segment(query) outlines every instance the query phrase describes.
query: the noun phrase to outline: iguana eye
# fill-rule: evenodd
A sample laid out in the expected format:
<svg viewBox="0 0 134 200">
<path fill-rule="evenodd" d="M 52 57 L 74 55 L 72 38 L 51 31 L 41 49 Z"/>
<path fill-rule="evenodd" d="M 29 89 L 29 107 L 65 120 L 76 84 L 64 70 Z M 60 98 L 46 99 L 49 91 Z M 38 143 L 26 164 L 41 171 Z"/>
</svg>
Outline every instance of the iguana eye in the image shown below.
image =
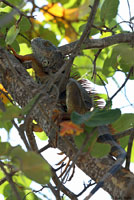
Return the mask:
<svg viewBox="0 0 134 200">
<path fill-rule="evenodd" d="M 47 65 L 48 67 L 49 61 L 46 59 L 45 59 L 42 61 L 42 65 L 46 67 Z"/>
</svg>

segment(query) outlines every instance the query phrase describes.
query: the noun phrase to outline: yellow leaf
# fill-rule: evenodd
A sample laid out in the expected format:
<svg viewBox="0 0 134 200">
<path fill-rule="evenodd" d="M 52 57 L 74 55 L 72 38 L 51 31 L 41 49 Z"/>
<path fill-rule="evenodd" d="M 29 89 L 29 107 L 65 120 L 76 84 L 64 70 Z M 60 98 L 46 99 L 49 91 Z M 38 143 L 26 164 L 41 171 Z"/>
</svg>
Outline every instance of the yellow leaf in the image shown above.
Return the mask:
<svg viewBox="0 0 134 200">
<path fill-rule="evenodd" d="M 8 94 L 8 92 L 5 89 L 2 84 L 0 84 L 0 98 L 2 101 L 5 104 L 9 103 L 9 99 L 6 97 L 6 95 L 5 96 L 3 92 L 4 92 Z M 4 91 L 2 92 L 2 91 Z M 1 91 L 2 90 L 2 91 Z"/>
<path fill-rule="evenodd" d="M 43 13 L 46 21 L 53 21 L 54 23 L 61 22 L 63 25 L 64 23 L 65 31 L 65 38 L 68 42 L 72 42 L 76 40 L 77 38 L 77 34 L 75 30 L 72 26 L 71 23 L 74 22 L 78 22 L 79 20 L 80 19 L 88 13 L 89 13 L 89 0 L 85 0 L 85 3 L 77 8 L 66 9 L 63 7 L 62 7 L 60 3 L 49 3 L 48 5 L 44 6 L 42 10 L 41 10 Z"/>
<path fill-rule="evenodd" d="M 87 12 L 88 14 L 90 9 L 89 6 L 89 2 L 91 1 L 87 0 L 85 2 L 85 3 L 77 8 L 66 9 L 63 7 L 62 7 L 60 3 L 49 3 L 48 5 L 44 6 L 42 10 L 41 10 L 44 14 L 46 21 L 49 21 L 55 19 L 57 17 L 56 21 L 57 20 L 59 19 L 57 18 L 61 18 L 65 20 L 72 21 L 76 21 L 87 14 Z"/>
<path fill-rule="evenodd" d="M 78 125 L 75 124 L 71 121 L 65 121 L 61 123 L 60 124 L 61 128 L 60 133 L 61 136 L 72 135 L 80 135 L 80 133 L 82 133 L 84 131 L 83 128 L 82 128 Z"/>
<path fill-rule="evenodd" d="M 71 25 L 66 23 L 65 26 L 65 38 L 69 43 L 75 41 L 77 38 L 77 32 L 74 30 L 72 26 L 69 26 Z"/>
<path fill-rule="evenodd" d="M 49 21 L 55 19 L 55 17 L 57 17 L 62 18 L 63 16 L 63 7 L 62 7 L 57 3 L 50 3 L 42 8 L 44 9 L 42 10 L 41 10 L 44 14 L 46 22 L 47 21 Z"/>
</svg>

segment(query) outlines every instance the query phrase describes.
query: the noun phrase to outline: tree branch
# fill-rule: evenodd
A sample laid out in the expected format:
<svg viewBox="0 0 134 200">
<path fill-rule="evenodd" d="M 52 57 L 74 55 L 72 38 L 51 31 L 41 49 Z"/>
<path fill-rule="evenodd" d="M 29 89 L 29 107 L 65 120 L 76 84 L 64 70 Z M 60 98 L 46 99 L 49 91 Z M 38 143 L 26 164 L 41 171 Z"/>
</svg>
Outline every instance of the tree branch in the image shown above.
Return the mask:
<svg viewBox="0 0 134 200">
<path fill-rule="evenodd" d="M 133 32 L 131 33 L 123 33 L 115 35 L 114 35 L 100 39 L 86 39 L 83 44 L 82 47 L 84 49 L 102 49 L 108 47 L 112 45 L 123 43 L 128 43 L 133 44 L 134 42 L 134 34 Z M 69 54 L 73 52 L 74 46 L 75 45 L 80 41 L 78 40 L 69 44 L 64 45 L 60 47 L 59 46 L 59 50 L 63 53 L 61 54 L 65 55 Z"/>
<path fill-rule="evenodd" d="M 0 81 L 15 101 L 23 108 L 35 95 L 39 89 L 38 85 L 26 71 L 20 62 L 11 54 L 4 49 L 0 48 Z M 44 92 L 44 96 L 42 98 L 40 102 L 40 107 L 42 104 L 42 111 L 38 105 L 35 106 L 31 115 L 38 123 L 43 130 L 45 131 L 48 136 L 52 140 L 51 146 L 55 148 L 56 133 L 59 131 L 56 124 L 53 128 L 51 121 L 53 109 L 60 109 L 60 104 L 55 104 L 55 98 L 47 92 Z M 85 152 L 81 152 L 77 160 L 76 161 L 76 165 L 84 172 L 96 182 L 98 182 L 108 170 L 115 162 L 111 157 L 107 156 L 100 158 L 92 158 L 89 153 Z M 127 194 L 128 182 L 134 182 L 134 175 L 129 171 L 125 171 L 122 167 L 111 179 L 104 183 L 103 187 L 113 198 L 118 199 L 122 199 L 124 196 L 124 190 Z M 75 155 L 78 150 L 74 142 L 73 137 L 67 137 L 71 145 L 68 144 L 64 138 L 59 136 L 57 143 L 57 147 L 68 156 L 71 160 Z M 50 120 L 44 117 L 43 111 L 47 113 Z M 15 69 L 11 71 L 11 67 Z M 73 146 L 73 151 L 71 147 L 71 146 Z M 22 83 L 18 80 L 20 79 Z M 16 71 L 16 73 L 13 72 Z M 8 56 L 8 61 L 7 59 Z M 56 105 L 54 106 L 51 105 Z"/>
<path fill-rule="evenodd" d="M 4 167 L 3 163 L 0 161 L 0 167 L 1 169 L 4 173 L 6 177 L 6 178 L 10 185 L 15 196 L 17 200 L 21 200 L 21 198 L 18 191 L 17 192 L 17 187 L 16 189 L 15 184 L 12 179 L 12 175 L 8 174 L 5 168 Z"/>
</svg>

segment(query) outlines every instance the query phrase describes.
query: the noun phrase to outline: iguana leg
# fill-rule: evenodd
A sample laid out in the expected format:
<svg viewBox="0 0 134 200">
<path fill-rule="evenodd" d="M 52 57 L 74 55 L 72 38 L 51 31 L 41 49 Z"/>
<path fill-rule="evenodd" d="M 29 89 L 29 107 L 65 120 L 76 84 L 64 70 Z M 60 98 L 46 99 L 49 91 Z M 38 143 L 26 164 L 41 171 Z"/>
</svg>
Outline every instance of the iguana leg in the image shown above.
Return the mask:
<svg viewBox="0 0 134 200">
<path fill-rule="evenodd" d="M 41 65 L 35 58 L 33 54 L 21 55 L 17 54 L 16 52 L 12 47 L 8 46 L 8 49 L 12 51 L 15 57 L 17 58 L 22 62 L 28 61 L 32 61 L 32 67 L 34 70 L 37 76 L 43 78 L 41 77 L 45 77 L 45 72 L 44 74 L 43 69 Z"/>
</svg>

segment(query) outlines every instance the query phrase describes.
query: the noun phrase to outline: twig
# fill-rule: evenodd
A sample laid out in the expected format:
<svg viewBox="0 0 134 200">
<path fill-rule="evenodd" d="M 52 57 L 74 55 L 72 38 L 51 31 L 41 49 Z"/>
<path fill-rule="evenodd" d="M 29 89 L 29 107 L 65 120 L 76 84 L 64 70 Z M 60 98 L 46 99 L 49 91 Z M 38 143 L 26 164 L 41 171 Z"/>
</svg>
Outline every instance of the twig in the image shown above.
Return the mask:
<svg viewBox="0 0 134 200">
<path fill-rule="evenodd" d="M 0 0 L 0 1 L 9 6 L 19 13 L 21 16 L 25 16 L 27 18 L 33 18 L 33 16 L 28 16 L 24 13 L 21 11 L 20 10 L 20 9 L 15 6 L 7 1 L 5 0 Z M 21 7 L 21 6 L 20 5 L 20 7 Z"/>
<path fill-rule="evenodd" d="M 77 197 L 81 196 L 88 188 L 96 184 L 97 183 L 91 183 L 91 179 L 87 185 L 84 184 L 84 188 L 78 195 L 77 193 Z"/>
<path fill-rule="evenodd" d="M 67 170 L 63 178 L 62 179 L 62 183 L 64 181 L 71 168 L 74 166 L 76 161 L 80 154 L 81 153 L 88 142 L 96 129 L 95 127 L 90 134 L 87 133 L 84 141 L 80 148 L 77 152 L 73 159 L 72 158 L 72 163 Z"/>
<path fill-rule="evenodd" d="M 99 3 L 99 0 L 95 0 L 93 6 L 91 10 L 90 17 L 89 15 L 88 21 L 84 30 L 80 38 L 74 47 L 73 52 L 74 55 L 76 56 L 79 52 L 83 43 L 88 37 L 90 34 L 90 33 L 92 26 L 95 16 Z"/>
<path fill-rule="evenodd" d="M 47 144 L 47 145 L 38 150 L 38 153 L 41 153 L 51 147 L 50 143 Z"/>
<path fill-rule="evenodd" d="M 129 13 L 129 17 L 131 20 L 131 13 L 130 4 L 128 0 L 127 1 L 127 2 Z"/>
<path fill-rule="evenodd" d="M 99 49 L 97 53 L 96 52 L 95 57 L 93 61 L 93 73 L 91 78 L 93 78 L 96 74 L 96 61 L 98 57 L 102 50 L 103 49 Z"/>
<path fill-rule="evenodd" d="M 109 96 L 108 91 L 106 85 L 103 80 L 99 74 L 95 74 L 98 76 L 104 87 L 108 98 L 109 100 Z"/>
<path fill-rule="evenodd" d="M 4 173 L 6 177 L 6 178 L 10 184 L 10 185 L 15 196 L 17 200 L 21 200 L 20 194 L 18 192 L 12 179 L 12 175 L 11 177 L 10 174 L 8 174 L 4 167 L 2 162 L 0 160 L 0 167 Z"/>
<path fill-rule="evenodd" d="M 55 189 L 51 183 L 48 183 L 48 187 L 50 188 L 56 199 L 57 200 L 61 200 L 60 195 L 60 191 L 59 190 L 55 190 Z"/>
<path fill-rule="evenodd" d="M 22 124 L 19 128 L 18 125 L 14 122 L 16 121 L 12 120 L 12 123 L 18 131 L 19 134 L 27 149 L 27 150 L 31 150 L 31 149 L 29 145 L 25 136 L 24 129 L 22 126 Z"/>
<path fill-rule="evenodd" d="M 5 177 L 0 180 L 0 185 L 2 185 L 6 180 L 7 182 L 7 178 Z M 18 170 L 14 170 L 16 171 L 13 171 L 10 173 L 9 174 L 10 177 L 14 175 L 14 174 L 18 172 Z"/>
<path fill-rule="evenodd" d="M 126 162 L 125 169 L 129 170 L 130 164 L 131 152 L 134 138 L 134 132 L 132 131 L 130 135 L 128 145 L 126 157 Z"/>
<path fill-rule="evenodd" d="M 130 76 L 134 69 L 134 67 L 131 67 L 130 71 L 129 71 L 128 75 L 125 80 L 121 87 L 117 90 L 113 96 L 109 99 L 109 102 L 112 101 L 112 100 L 121 90 L 125 85 L 127 82 Z"/>
<path fill-rule="evenodd" d="M 111 136 L 116 140 L 120 139 L 121 138 L 129 135 L 133 132 L 134 134 L 134 128 L 130 128 L 130 129 L 124 131 L 116 134 Z"/>
<path fill-rule="evenodd" d="M 88 36 L 90 33 L 94 19 L 97 9 L 97 8 L 99 4 L 99 0 L 95 0 L 93 7 L 91 11 L 91 13 L 88 19 L 88 21 L 84 31 L 83 32 L 83 33 L 80 38 L 80 39 L 76 45 L 74 47 L 72 54 L 67 62 L 65 62 L 65 63 L 57 73 L 58 75 L 59 73 L 61 77 L 61 73 L 65 70 L 65 74 L 64 72 L 65 76 L 63 78 L 63 75 L 59 84 L 59 89 L 60 89 L 62 84 L 63 84 L 64 81 L 68 80 L 69 75 L 70 73 L 70 69 L 74 59 L 78 54 L 80 50 L 81 46 L 83 42 Z"/>
<path fill-rule="evenodd" d="M 56 186 L 59 185 L 60 185 L 60 190 L 72 200 L 78 200 L 75 194 L 72 192 L 62 184 L 56 174 L 54 169 L 52 167 L 52 178 Z"/>
</svg>

